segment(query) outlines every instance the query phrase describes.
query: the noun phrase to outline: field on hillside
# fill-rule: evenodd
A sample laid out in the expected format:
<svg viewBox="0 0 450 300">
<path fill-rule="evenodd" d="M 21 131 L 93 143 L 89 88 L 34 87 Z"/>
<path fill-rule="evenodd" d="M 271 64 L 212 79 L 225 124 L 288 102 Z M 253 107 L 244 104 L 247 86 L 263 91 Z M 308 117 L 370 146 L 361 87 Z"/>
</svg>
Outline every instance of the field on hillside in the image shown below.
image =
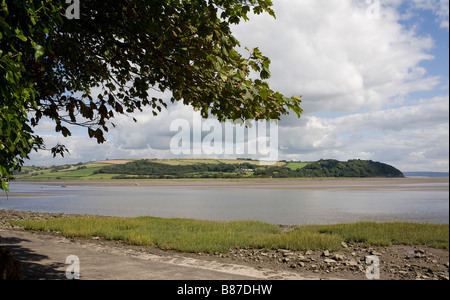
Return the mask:
<svg viewBox="0 0 450 300">
<path fill-rule="evenodd" d="M 157 159 L 146 159 L 142 160 L 134 159 L 132 160 L 110 160 L 70 165 L 46 167 L 26 167 L 16 177 L 20 180 L 45 181 L 92 181 L 113 180 L 117 179 L 124 180 L 183 179 L 229 179 L 252 178 L 377 178 L 403 178 L 404 174 L 396 168 L 384 163 L 357 159 L 344 162 L 332 159 L 309 162 L 293 162 L 279 161 L 271 166 L 255 160 L 245 159 L 171 159 L 167 160 Z"/>
<path fill-rule="evenodd" d="M 159 163 L 171 165 L 185 165 L 206 164 L 222 164 L 220 163 L 226 164 L 247 163 L 253 164 L 255 165 L 259 165 L 258 161 L 246 160 L 242 160 L 220 159 L 153 159 L 149 161 L 151 161 L 157 163 Z"/>
<path fill-rule="evenodd" d="M 286 164 L 286 167 L 291 168 L 289 169 L 294 170 L 301 169 L 305 167 L 310 163 L 308 162 L 290 162 Z"/>
<path fill-rule="evenodd" d="M 88 164 L 67 165 L 63 166 L 43 167 L 30 167 L 28 166 L 23 168 L 21 173 L 17 174 L 16 177 L 17 180 L 48 181 L 62 181 L 85 180 L 111 180 L 114 175 L 112 174 L 103 174 L 99 175 L 94 173 L 104 167 L 110 165 L 106 163 L 86 163 Z"/>
<path fill-rule="evenodd" d="M 129 160 L 121 159 L 119 160 L 109 160 L 96 162 L 82 163 L 71 165 L 44 167 L 27 166 L 22 168 L 22 172 L 16 174 L 16 180 L 47 181 L 103 181 L 112 180 L 121 174 L 99 173 L 104 167 L 122 165 L 137 160 Z M 260 161 L 241 159 L 153 159 L 148 161 L 155 163 L 163 164 L 171 166 L 188 166 L 205 164 L 216 165 L 225 164 L 229 165 L 234 164 L 248 164 L 254 166 L 254 170 L 260 168 Z M 278 162 L 273 166 L 282 167 L 288 165 L 289 168 L 294 169 L 306 166 L 308 163 L 294 163 Z M 236 172 L 229 172 L 229 175 L 234 175 L 239 173 L 237 169 Z"/>
</svg>

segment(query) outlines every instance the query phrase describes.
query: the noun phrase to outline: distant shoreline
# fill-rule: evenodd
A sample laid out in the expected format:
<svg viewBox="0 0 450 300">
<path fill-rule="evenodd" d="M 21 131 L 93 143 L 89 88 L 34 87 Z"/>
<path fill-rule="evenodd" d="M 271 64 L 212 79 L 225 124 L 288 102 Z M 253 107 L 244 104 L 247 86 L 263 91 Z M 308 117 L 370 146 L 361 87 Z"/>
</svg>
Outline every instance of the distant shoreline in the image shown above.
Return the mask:
<svg viewBox="0 0 450 300">
<path fill-rule="evenodd" d="M 417 177 L 434 178 L 444 178 L 449 177 L 449 173 L 447 172 L 404 172 L 402 173 L 406 176 L 404 177 Z"/>
<path fill-rule="evenodd" d="M 407 177 L 403 178 L 327 178 L 319 179 L 315 178 L 307 179 L 303 178 L 299 179 L 241 179 L 227 180 L 221 179 L 163 180 L 125 180 L 103 181 L 16 181 L 20 184 L 62 186 L 88 186 L 111 187 L 130 187 L 134 186 L 153 187 L 184 187 L 188 186 L 192 187 L 209 188 L 233 188 L 282 189 L 315 190 L 423 190 L 434 190 L 449 191 L 449 177 Z"/>
</svg>

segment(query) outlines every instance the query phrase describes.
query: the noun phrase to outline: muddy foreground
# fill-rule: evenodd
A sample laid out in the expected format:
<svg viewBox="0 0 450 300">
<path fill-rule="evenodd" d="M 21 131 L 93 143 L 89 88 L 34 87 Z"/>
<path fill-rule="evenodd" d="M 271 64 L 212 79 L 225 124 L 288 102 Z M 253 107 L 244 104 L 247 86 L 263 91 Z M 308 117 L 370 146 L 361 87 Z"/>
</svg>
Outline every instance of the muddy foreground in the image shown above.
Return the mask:
<svg viewBox="0 0 450 300">
<path fill-rule="evenodd" d="M 367 280 L 367 271 L 376 271 L 373 257 L 380 260 L 379 276 L 380 280 L 449 280 L 449 251 L 418 246 L 365 247 L 358 244 L 342 244 L 342 250 L 336 252 L 322 251 L 291 251 L 283 249 L 268 251 L 257 249 L 236 249 L 226 253 L 205 254 L 201 253 L 185 253 L 163 250 L 153 247 L 136 247 L 113 241 L 106 241 L 96 237 L 92 239 L 65 239 L 56 233 L 43 232 L 31 233 L 39 236 L 45 235 L 45 239 L 49 240 L 53 239 L 57 242 L 63 239 L 65 243 L 71 243 L 88 248 L 100 247 L 104 253 L 110 252 L 121 253 L 126 256 L 132 253 L 137 256 L 157 257 L 167 261 L 190 261 L 194 265 L 231 266 L 235 269 L 241 266 L 251 274 L 266 274 L 263 279 L 336 279 Z M 2 230 L 23 232 L 23 228 L 14 228 L 9 225 L 9 221 L 13 220 L 28 219 L 38 220 L 65 217 L 70 218 L 77 217 L 77 215 L 43 213 L 0 210 L 0 235 Z M 33 273 L 33 270 L 24 270 L 27 279 L 52 279 L 50 278 L 39 278 L 42 274 Z M 378 277 L 376 272 L 371 272 L 368 277 Z M 293 227 L 281 226 L 283 230 L 289 230 Z"/>
</svg>

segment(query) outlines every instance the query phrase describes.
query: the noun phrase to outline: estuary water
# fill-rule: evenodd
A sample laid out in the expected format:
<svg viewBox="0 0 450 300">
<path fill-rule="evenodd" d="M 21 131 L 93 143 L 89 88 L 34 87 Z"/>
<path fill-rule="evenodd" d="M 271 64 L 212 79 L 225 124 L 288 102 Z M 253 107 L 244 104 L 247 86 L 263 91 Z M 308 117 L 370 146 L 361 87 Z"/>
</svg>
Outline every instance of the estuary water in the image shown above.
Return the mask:
<svg viewBox="0 0 450 300">
<path fill-rule="evenodd" d="M 302 189 L 286 186 L 261 187 L 256 185 L 232 186 L 143 186 L 137 185 L 121 186 L 44 184 L 11 182 L 11 192 L 6 198 L 5 194 L 0 196 L 0 209 L 58 213 L 87 214 L 130 217 L 149 216 L 167 218 L 185 218 L 221 221 L 244 220 L 256 220 L 276 224 L 290 225 L 347 223 L 362 221 L 401 221 L 412 222 L 449 223 L 449 200 L 448 183 L 423 183 L 396 189 L 379 187 L 375 189 L 364 190 L 350 189 L 322 189 L 316 188 Z"/>
</svg>

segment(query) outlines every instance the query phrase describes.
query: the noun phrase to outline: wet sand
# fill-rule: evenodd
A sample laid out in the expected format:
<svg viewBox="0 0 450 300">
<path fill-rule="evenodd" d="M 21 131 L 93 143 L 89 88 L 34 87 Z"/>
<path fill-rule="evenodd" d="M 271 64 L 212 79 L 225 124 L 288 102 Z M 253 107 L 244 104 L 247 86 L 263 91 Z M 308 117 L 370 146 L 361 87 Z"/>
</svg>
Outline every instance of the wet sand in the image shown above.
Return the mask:
<svg viewBox="0 0 450 300">
<path fill-rule="evenodd" d="M 329 179 L 261 179 L 225 180 L 146 180 L 102 181 L 98 182 L 88 181 L 64 182 L 25 182 L 29 184 L 60 186 L 90 186 L 113 187 L 130 187 L 134 186 L 155 187 L 185 187 L 214 188 L 218 187 L 223 188 L 276 189 L 321 190 L 345 190 L 349 191 L 368 190 L 390 190 L 445 191 L 449 191 L 449 177 L 439 178 L 417 177 L 409 178 L 366 178 L 344 179 L 335 178 Z"/>
<path fill-rule="evenodd" d="M 10 193 L 2 192 L 4 193 L 0 193 L 0 198 L 25 198 L 32 197 L 30 198 L 39 197 L 49 197 L 62 196 L 64 195 L 59 195 L 51 194 L 53 195 L 47 194 L 35 194 L 17 193 Z"/>
</svg>

